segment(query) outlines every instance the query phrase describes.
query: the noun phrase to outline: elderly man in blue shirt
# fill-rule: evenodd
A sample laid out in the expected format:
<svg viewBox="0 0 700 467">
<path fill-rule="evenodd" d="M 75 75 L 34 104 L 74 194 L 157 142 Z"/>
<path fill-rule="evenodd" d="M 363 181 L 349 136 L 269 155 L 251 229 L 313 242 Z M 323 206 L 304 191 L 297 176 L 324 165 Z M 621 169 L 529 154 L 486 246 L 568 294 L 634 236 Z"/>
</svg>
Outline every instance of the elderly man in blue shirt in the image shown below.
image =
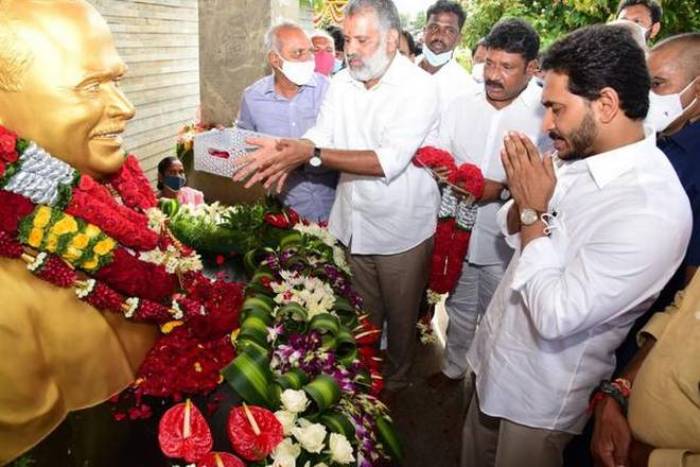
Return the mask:
<svg viewBox="0 0 700 467">
<path fill-rule="evenodd" d="M 291 22 L 285 22 L 270 28 L 265 37 L 267 57 L 272 73 L 249 86 L 243 93 L 239 115 L 236 125 L 240 128 L 285 138 L 299 138 L 315 124 L 319 109 L 329 85 L 328 79 L 322 75 L 314 72 L 315 65 L 312 42 L 301 27 Z M 338 172 L 322 167 L 313 167 L 307 164 L 291 173 L 284 190 L 279 196 L 281 203 L 297 211 L 302 217 L 315 222 L 327 222 L 335 196 L 335 189 L 338 179 Z"/>
</svg>

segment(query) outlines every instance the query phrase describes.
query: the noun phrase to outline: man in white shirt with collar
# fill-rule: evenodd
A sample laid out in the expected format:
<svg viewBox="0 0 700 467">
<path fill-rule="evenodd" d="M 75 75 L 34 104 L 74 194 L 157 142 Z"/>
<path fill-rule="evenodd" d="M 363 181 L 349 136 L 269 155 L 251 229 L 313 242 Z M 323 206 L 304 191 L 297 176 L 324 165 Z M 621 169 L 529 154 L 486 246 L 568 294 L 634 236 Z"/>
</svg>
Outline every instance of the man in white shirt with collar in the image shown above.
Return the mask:
<svg viewBox="0 0 700 467">
<path fill-rule="evenodd" d="M 446 0 L 439 0 L 426 11 L 426 24 L 423 31 L 424 39 L 423 54 L 417 60 L 418 66 L 434 76 L 438 86 L 440 110 L 441 114 L 454 98 L 465 92 L 475 85 L 473 79 L 457 61 L 454 57 L 454 50 L 461 40 L 461 31 L 466 19 L 466 15 L 462 6 L 457 2 Z"/>
<path fill-rule="evenodd" d="M 384 386 L 392 396 L 408 385 L 408 374 L 415 345 L 415 328 L 421 296 L 426 286 L 439 200 L 438 186 L 429 174 L 411 163 L 411 159 L 429 132 L 436 130 L 438 113 L 436 85 L 429 75 L 398 53 L 400 22 L 396 8 L 391 0 L 351 0 L 346 6 L 343 26 L 347 68 L 333 76 L 316 124 L 299 140 L 250 140 L 261 148 L 243 160 L 247 164 L 233 177 L 239 181 L 252 174 L 246 186 L 262 181 L 266 187 L 281 187 L 291 170 L 303 164 L 327 167 L 342 172 L 330 217 L 329 230 L 348 248 L 353 276 L 353 285 L 362 296 L 374 322 L 380 326 L 387 320 L 388 344 Z"/>
<path fill-rule="evenodd" d="M 507 239 L 516 251 L 476 334 L 467 358 L 475 374 L 475 390 L 464 426 L 462 461 L 464 467 L 530 465 L 545 467 L 562 465 L 562 451 L 570 439 L 585 427 L 589 397 L 601 380 L 610 377 L 615 366 L 614 353 L 637 317 L 645 311 L 682 261 L 691 231 L 692 218 L 688 199 L 670 163 L 656 146 L 653 129 L 642 126 L 649 104 L 650 80 L 643 53 L 626 28 L 600 25 L 577 30 L 551 46 L 542 64 L 546 73 L 542 101 L 547 109 L 543 126 L 553 140 L 558 157 L 541 156 L 528 137 L 515 133 L 507 135 L 502 158 L 513 199 L 500 210 L 498 218 Z"/>
<path fill-rule="evenodd" d="M 545 110 L 540 101 L 541 89 L 532 78 L 538 66 L 539 36 L 532 26 L 518 18 L 498 22 L 484 40 L 486 50 L 485 83 L 470 89 L 468 93 L 454 99 L 442 116 L 439 132 L 439 145 L 451 153 L 458 164 L 471 163 L 479 166 L 487 181 L 485 193 L 480 202 L 461 276 L 446 304 L 449 320 L 441 371 L 431 376 L 428 381 L 431 386 L 439 386 L 462 380 L 467 372 L 468 365 L 466 356 L 472 341 L 478 320 L 484 313 L 511 257 L 513 251 L 506 243 L 496 221 L 496 213 L 509 196 L 506 186 L 506 176 L 500 157 L 504 136 L 510 131 L 519 131 L 526 134 L 542 148 L 550 144 L 547 135 L 540 130 Z"/>
</svg>

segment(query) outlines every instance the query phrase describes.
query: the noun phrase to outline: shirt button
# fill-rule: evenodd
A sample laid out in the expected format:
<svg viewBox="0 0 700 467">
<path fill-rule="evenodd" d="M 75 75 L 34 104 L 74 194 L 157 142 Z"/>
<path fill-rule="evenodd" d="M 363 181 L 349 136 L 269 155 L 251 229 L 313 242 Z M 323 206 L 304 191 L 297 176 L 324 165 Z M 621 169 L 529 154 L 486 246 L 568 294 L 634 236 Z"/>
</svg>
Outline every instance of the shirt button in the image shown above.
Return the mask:
<svg viewBox="0 0 700 467">
<path fill-rule="evenodd" d="M 292 125 L 293 127 L 297 125 L 296 124 L 295 122 L 292 122 Z"/>
</svg>

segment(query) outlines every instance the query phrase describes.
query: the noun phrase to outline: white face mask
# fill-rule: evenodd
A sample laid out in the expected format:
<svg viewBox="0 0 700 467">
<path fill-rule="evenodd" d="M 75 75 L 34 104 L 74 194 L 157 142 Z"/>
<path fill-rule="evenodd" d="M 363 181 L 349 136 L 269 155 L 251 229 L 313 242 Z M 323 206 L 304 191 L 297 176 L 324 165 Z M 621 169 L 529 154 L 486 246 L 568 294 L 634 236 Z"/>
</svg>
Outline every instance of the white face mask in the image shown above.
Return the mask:
<svg viewBox="0 0 700 467">
<path fill-rule="evenodd" d="M 695 84 L 695 80 L 693 80 L 679 93 L 660 95 L 652 91 L 649 94 L 649 110 L 645 122 L 653 127 L 656 132 L 661 132 L 682 115 L 684 111 L 683 105 L 681 99 L 682 94 Z M 690 107 L 696 102 L 697 97 L 687 106 Z"/>
<path fill-rule="evenodd" d="M 447 63 L 452 57 L 453 52 L 452 50 L 445 52 L 441 54 L 436 54 L 430 50 L 428 46 L 423 47 L 423 53 L 424 57 L 430 65 L 435 67 L 439 67 Z"/>
<path fill-rule="evenodd" d="M 315 67 L 315 62 L 313 59 L 303 62 L 295 62 L 284 60 L 281 56 L 282 66 L 280 70 L 290 81 L 298 86 L 301 86 L 309 83 L 313 75 Z"/>
<path fill-rule="evenodd" d="M 485 63 L 478 63 L 473 65 L 471 74 L 473 79 L 478 83 L 482 83 L 484 80 L 484 75 Z"/>
</svg>

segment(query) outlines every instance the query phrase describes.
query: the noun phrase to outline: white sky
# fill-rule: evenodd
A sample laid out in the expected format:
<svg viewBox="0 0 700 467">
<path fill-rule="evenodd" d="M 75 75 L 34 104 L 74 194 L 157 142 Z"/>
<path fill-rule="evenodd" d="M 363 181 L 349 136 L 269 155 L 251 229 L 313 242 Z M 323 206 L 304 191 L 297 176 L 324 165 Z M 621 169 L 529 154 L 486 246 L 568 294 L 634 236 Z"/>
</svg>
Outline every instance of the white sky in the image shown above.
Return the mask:
<svg viewBox="0 0 700 467">
<path fill-rule="evenodd" d="M 421 11 L 425 11 L 436 0 L 393 0 L 396 6 L 400 13 L 404 13 L 408 14 L 413 17 L 417 13 Z"/>
</svg>

